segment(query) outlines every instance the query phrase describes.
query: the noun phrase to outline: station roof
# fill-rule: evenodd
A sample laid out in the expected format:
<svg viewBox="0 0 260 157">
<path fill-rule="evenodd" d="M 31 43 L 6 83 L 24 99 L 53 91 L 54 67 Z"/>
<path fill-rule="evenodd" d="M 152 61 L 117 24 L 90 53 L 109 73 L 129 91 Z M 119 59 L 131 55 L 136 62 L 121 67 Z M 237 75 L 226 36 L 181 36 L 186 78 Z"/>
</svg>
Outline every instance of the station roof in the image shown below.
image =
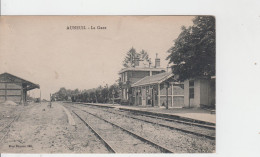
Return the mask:
<svg viewBox="0 0 260 157">
<path fill-rule="evenodd" d="M 13 83 L 21 83 L 25 85 L 26 85 L 25 91 L 26 90 L 31 90 L 36 88 L 40 88 L 40 85 L 36 84 L 21 78 L 8 73 L 4 73 L 0 74 L 0 82 L 6 83 L 4 82 Z"/>
<path fill-rule="evenodd" d="M 125 68 L 119 71 L 119 74 L 127 71 L 165 71 L 166 69 L 165 68 L 161 68 L 149 67 L 127 67 L 129 68 Z"/>
<path fill-rule="evenodd" d="M 150 76 L 147 76 L 133 84 L 132 87 L 142 86 L 145 85 L 156 84 L 161 83 L 166 80 L 175 75 L 171 72 L 165 72 L 163 73 L 162 73 Z"/>
</svg>

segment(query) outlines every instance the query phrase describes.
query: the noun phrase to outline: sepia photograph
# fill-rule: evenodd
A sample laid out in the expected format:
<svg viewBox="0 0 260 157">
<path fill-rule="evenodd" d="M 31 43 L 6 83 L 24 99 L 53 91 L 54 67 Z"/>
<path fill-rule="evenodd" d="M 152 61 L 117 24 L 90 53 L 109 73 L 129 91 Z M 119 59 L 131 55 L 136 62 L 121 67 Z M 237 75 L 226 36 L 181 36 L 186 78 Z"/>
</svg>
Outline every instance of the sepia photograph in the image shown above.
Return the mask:
<svg viewBox="0 0 260 157">
<path fill-rule="evenodd" d="M 178 16 L 171 15 L 157 16 L 146 15 L 112 16 L 16 16 L 0 16 L 0 153 L 87 153 L 101 154 L 118 153 L 122 154 L 171 153 L 216 153 L 216 30 L 216 18 L 210 15 Z"/>
</svg>

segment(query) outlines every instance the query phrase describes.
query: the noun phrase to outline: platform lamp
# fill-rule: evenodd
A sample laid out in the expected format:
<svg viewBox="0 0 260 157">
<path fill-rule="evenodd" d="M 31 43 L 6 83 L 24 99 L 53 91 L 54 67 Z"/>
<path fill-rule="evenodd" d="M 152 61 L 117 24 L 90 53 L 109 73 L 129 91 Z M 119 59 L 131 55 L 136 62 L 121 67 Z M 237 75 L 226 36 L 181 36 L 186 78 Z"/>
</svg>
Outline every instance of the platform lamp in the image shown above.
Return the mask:
<svg viewBox="0 0 260 157">
<path fill-rule="evenodd" d="M 167 80 L 164 84 L 164 88 L 166 88 L 166 109 L 168 109 L 168 94 L 169 82 Z"/>
</svg>

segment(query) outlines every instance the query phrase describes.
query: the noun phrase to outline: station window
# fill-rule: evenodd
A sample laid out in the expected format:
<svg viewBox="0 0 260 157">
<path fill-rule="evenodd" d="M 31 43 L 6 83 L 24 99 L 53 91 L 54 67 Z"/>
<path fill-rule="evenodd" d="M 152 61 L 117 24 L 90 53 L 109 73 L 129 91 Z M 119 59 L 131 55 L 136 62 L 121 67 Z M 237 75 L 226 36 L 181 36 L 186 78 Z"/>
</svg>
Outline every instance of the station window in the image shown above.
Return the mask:
<svg viewBox="0 0 260 157">
<path fill-rule="evenodd" d="M 189 96 L 190 98 L 194 98 L 194 88 L 190 88 L 189 91 Z"/>
<path fill-rule="evenodd" d="M 194 98 L 194 80 L 190 80 L 192 81 L 189 81 L 189 98 Z"/>
</svg>

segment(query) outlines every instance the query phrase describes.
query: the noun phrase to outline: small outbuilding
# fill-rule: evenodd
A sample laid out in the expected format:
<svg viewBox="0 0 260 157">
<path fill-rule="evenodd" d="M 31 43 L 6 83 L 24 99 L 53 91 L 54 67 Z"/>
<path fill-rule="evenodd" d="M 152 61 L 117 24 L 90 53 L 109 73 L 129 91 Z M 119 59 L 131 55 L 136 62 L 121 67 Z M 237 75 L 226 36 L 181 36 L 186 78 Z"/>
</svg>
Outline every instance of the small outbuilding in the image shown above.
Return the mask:
<svg viewBox="0 0 260 157">
<path fill-rule="evenodd" d="M 216 96 L 215 90 L 216 92 L 215 83 L 215 76 L 210 77 L 212 78 L 202 78 L 204 77 L 192 79 L 188 79 L 184 81 L 184 101 L 185 107 L 192 107 L 215 108 L 215 94 Z"/>
<path fill-rule="evenodd" d="M 159 74 L 145 77 L 132 85 L 132 89 L 133 99 L 134 104 L 138 106 L 166 106 L 168 100 L 168 107 L 183 107 L 184 105 L 184 87 L 183 83 L 177 82 L 175 81 L 174 76 L 171 72 L 165 72 Z"/>
<path fill-rule="evenodd" d="M 0 103 L 7 101 L 12 101 L 16 103 L 23 104 L 26 102 L 27 96 L 27 91 L 37 88 L 39 89 L 41 87 L 37 84 L 35 84 L 29 81 L 25 80 L 21 78 L 8 73 L 3 73 L 1 74 L 0 75 Z"/>
</svg>

